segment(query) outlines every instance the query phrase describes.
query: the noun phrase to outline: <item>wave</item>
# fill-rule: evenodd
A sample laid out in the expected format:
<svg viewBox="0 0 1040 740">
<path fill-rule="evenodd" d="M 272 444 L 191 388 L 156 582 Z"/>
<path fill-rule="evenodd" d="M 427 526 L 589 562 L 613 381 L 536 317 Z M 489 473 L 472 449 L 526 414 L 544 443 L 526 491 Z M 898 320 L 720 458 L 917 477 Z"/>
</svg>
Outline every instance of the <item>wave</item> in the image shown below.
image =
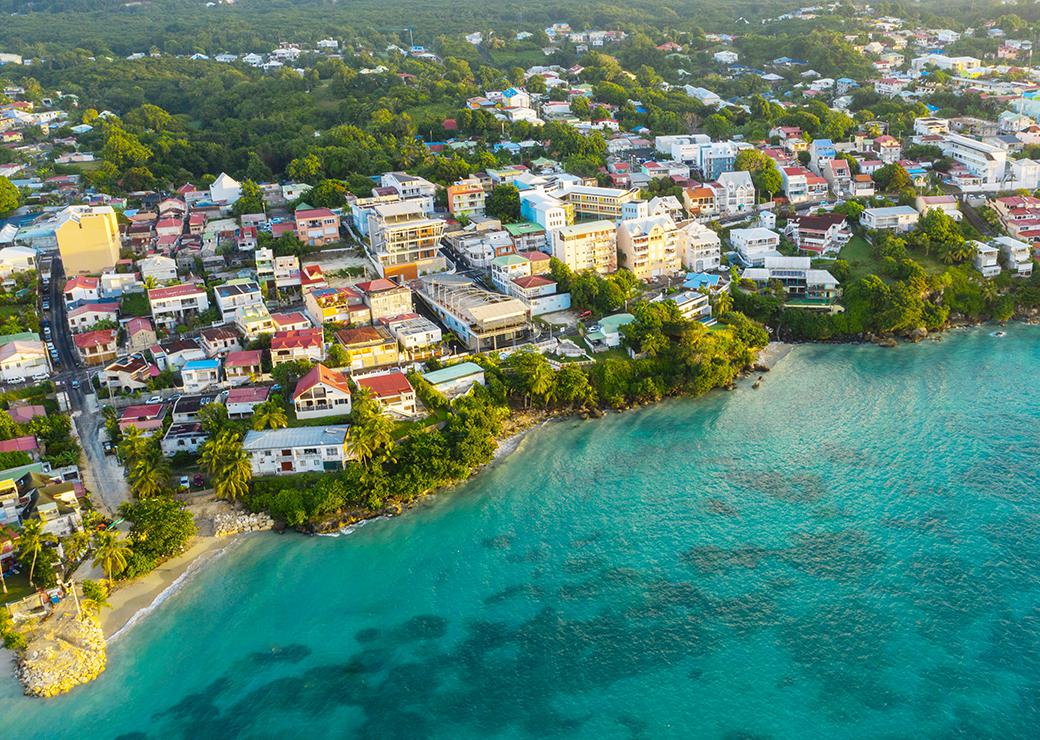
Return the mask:
<svg viewBox="0 0 1040 740">
<path fill-rule="evenodd" d="M 389 519 L 389 516 L 382 515 L 373 518 L 363 519 L 342 528 L 335 532 L 318 533 L 318 537 L 330 537 L 334 538 L 351 534 L 358 529 L 368 523 L 371 522 Z"/>
<path fill-rule="evenodd" d="M 165 601 L 180 590 L 192 577 L 203 569 L 209 563 L 224 555 L 241 538 L 231 538 L 230 542 L 222 548 L 202 554 L 190 563 L 183 573 L 179 575 L 146 606 L 136 612 L 115 632 L 108 639 L 106 643 L 110 645 L 126 633 L 140 621 L 160 607 Z"/>
</svg>

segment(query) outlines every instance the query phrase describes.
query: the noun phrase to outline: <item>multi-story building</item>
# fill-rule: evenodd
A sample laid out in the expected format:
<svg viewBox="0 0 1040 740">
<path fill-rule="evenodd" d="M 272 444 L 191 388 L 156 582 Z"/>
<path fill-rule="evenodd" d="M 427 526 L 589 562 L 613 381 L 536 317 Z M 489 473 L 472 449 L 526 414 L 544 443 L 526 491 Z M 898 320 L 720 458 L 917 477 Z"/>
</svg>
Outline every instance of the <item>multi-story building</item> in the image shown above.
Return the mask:
<svg viewBox="0 0 1040 740">
<path fill-rule="evenodd" d="M 894 206 L 890 207 L 870 208 L 864 210 L 860 217 L 860 223 L 866 230 L 893 230 L 899 232 L 909 231 L 917 225 L 920 215 L 914 208 L 907 206 Z"/>
<path fill-rule="evenodd" d="M 767 287 L 776 280 L 783 285 L 789 297 L 824 303 L 830 303 L 839 296 L 839 283 L 828 271 L 811 268 L 811 257 L 792 257 L 778 256 L 767 258 L 763 266 L 746 268 L 741 275 L 742 279 L 751 280 L 761 287 Z"/>
<path fill-rule="evenodd" d="M 314 324 L 321 325 L 327 322 L 346 323 L 357 325 L 370 323 L 372 319 L 371 309 L 365 304 L 364 297 L 360 292 L 352 288 L 344 286 L 338 288 L 326 287 L 308 291 L 304 296 L 305 312 Z"/>
<path fill-rule="evenodd" d="M 282 332 L 275 332 L 272 337 L 270 352 L 273 366 L 287 362 L 298 360 L 304 360 L 312 362 L 318 362 L 323 360 L 325 355 L 325 348 L 322 328 L 316 328 Z"/>
<path fill-rule="evenodd" d="M 158 283 L 177 280 L 177 272 L 176 261 L 169 257 L 162 255 L 151 255 L 142 259 L 137 261 L 137 268 L 140 273 L 142 281 L 151 278 Z"/>
<path fill-rule="evenodd" d="M 621 218 L 623 204 L 641 199 L 637 188 L 624 189 L 597 187 L 577 184 L 565 180 L 554 190 L 549 193 L 564 203 L 572 207 L 575 218 L 582 219 L 607 219 L 615 221 Z"/>
<path fill-rule="evenodd" d="M 468 178 L 457 182 L 447 188 L 448 211 L 455 217 L 467 217 L 484 215 L 485 209 L 486 192 L 478 179 Z"/>
<path fill-rule="evenodd" d="M 369 217 L 369 229 L 371 254 L 382 277 L 398 277 L 410 281 L 422 275 L 443 271 L 447 265 L 440 251 L 439 242 L 444 230 L 444 220 L 428 217 L 416 201 L 403 200 L 374 206 Z"/>
<path fill-rule="evenodd" d="M 277 291 L 300 289 L 302 285 L 302 276 L 299 258 L 294 255 L 275 256 L 271 248 L 258 248 L 254 253 L 257 282 L 268 287 L 269 293 L 272 287 Z"/>
<path fill-rule="evenodd" d="M 397 340 L 384 325 L 366 326 L 342 329 L 336 333 L 336 339 L 348 352 L 350 360 L 349 368 L 354 371 L 399 364 L 400 358 Z"/>
<path fill-rule="evenodd" d="M 340 226 L 339 216 L 327 208 L 297 210 L 295 214 L 296 234 L 301 241 L 308 245 L 322 247 L 340 240 L 339 230 Z"/>
<path fill-rule="evenodd" d="M 768 257 L 780 256 L 778 249 L 780 242 L 780 235 L 773 231 L 760 227 L 732 229 L 729 236 L 731 243 L 744 264 L 754 266 L 761 266 Z"/>
<path fill-rule="evenodd" d="M 399 316 L 380 319 L 380 323 L 388 329 L 396 338 L 403 358 L 412 361 L 424 360 L 436 355 L 442 341 L 442 331 L 438 325 L 426 318 L 414 313 L 407 313 Z"/>
<path fill-rule="evenodd" d="M 521 215 L 526 221 L 539 225 L 544 232 L 547 243 L 551 238 L 551 234 L 557 230 L 565 226 L 573 220 L 573 208 L 567 205 L 560 199 L 539 191 L 525 191 L 520 194 L 521 208 Z"/>
<path fill-rule="evenodd" d="M 981 179 L 982 183 L 981 190 L 995 190 L 1000 188 L 1004 181 L 1007 167 L 1007 150 L 958 134 L 951 134 L 946 136 L 940 145 L 944 155 L 960 163 L 972 174 Z"/>
<path fill-rule="evenodd" d="M 45 380 L 51 371 L 46 347 L 37 334 L 25 333 L 5 338 L 0 346 L 0 379 L 6 383 L 19 383 L 31 380 Z"/>
<path fill-rule="evenodd" d="M 89 330 L 101 322 L 117 322 L 119 313 L 119 303 L 84 303 L 68 311 L 66 315 L 68 325 L 71 333 L 77 333 Z"/>
<path fill-rule="evenodd" d="M 298 380 L 292 395 L 292 399 L 295 413 L 298 419 L 309 419 L 350 414 L 352 406 L 352 396 L 348 380 L 343 372 L 329 368 L 319 363 Z"/>
<path fill-rule="evenodd" d="M 1030 277 L 1033 270 L 1033 262 L 1030 245 L 1025 242 L 1005 236 L 1001 236 L 993 239 L 993 246 L 999 248 L 1011 274 L 1018 277 Z"/>
<path fill-rule="evenodd" d="M 721 239 L 717 233 L 703 224 L 692 220 L 679 226 L 679 244 L 683 267 L 696 272 L 705 272 L 717 270 L 721 264 Z"/>
<path fill-rule="evenodd" d="M 749 172 L 743 171 L 728 171 L 722 173 L 712 185 L 715 192 L 715 206 L 718 213 L 727 216 L 753 211 L 755 203 L 755 188 Z"/>
<path fill-rule="evenodd" d="M 408 313 L 413 310 L 412 293 L 408 287 L 385 279 L 378 279 L 357 284 L 353 287 L 362 292 L 364 302 L 370 310 L 370 320 L 374 322 L 382 318 Z"/>
<path fill-rule="evenodd" d="M 835 254 L 851 239 L 851 233 L 846 219 L 843 215 L 835 213 L 822 213 L 814 215 L 796 216 L 789 219 L 785 232 L 799 249 L 819 255 Z"/>
<path fill-rule="evenodd" d="M 76 205 L 67 207 L 59 213 L 56 219 L 55 236 L 65 273 L 70 276 L 78 274 L 98 274 L 108 268 L 114 267 L 119 258 L 121 244 L 118 224 L 115 212 L 111 206 L 89 206 Z"/>
<path fill-rule="evenodd" d="M 820 200 L 826 197 L 828 190 L 828 184 L 826 180 L 799 166 L 781 168 L 781 174 L 784 191 L 790 203 L 799 203 L 816 200 Z"/>
<path fill-rule="evenodd" d="M 97 302 L 100 297 L 100 280 L 96 277 L 76 276 L 67 281 L 63 290 L 63 299 L 66 307 L 71 308 L 86 302 Z"/>
<path fill-rule="evenodd" d="M 82 362 L 87 365 L 96 365 L 110 362 L 116 359 L 118 352 L 117 331 L 113 329 L 103 329 L 77 334 L 72 339 Z"/>
<path fill-rule="evenodd" d="M 189 319 L 197 316 L 209 308 L 209 301 L 207 293 L 204 289 L 193 284 L 183 283 L 176 285 L 151 289 L 147 292 L 154 324 L 168 330 L 173 328 Z"/>
<path fill-rule="evenodd" d="M 396 370 L 391 372 L 359 377 L 355 378 L 358 385 L 367 389 L 378 403 L 382 410 L 392 415 L 407 418 L 415 417 L 416 411 L 416 393 L 404 373 Z"/>
<path fill-rule="evenodd" d="M 617 228 L 616 237 L 619 264 L 632 272 L 638 279 L 647 280 L 674 274 L 680 271 L 682 265 L 681 240 L 679 230 L 671 217 L 667 215 L 659 215 L 636 219 L 621 221 Z"/>
<path fill-rule="evenodd" d="M 999 261 L 1000 249 L 982 242 L 974 241 L 972 243 L 975 249 L 975 253 L 973 263 L 977 270 L 986 278 L 993 278 L 1000 274 L 1001 270 L 1001 266 Z"/>
<path fill-rule="evenodd" d="M 224 370 L 227 381 L 231 386 L 240 385 L 259 377 L 262 373 L 262 350 L 243 350 L 228 353 L 224 359 Z"/>
<path fill-rule="evenodd" d="M 240 309 L 265 303 L 259 285 L 254 281 L 247 279 L 235 279 L 216 287 L 214 291 L 214 297 L 224 322 L 231 321 Z"/>
<path fill-rule="evenodd" d="M 185 392 L 190 393 L 197 393 L 220 384 L 220 359 L 213 358 L 202 360 L 195 360 L 187 362 L 181 369 L 182 385 Z"/>
<path fill-rule="evenodd" d="M 525 277 L 531 275 L 530 261 L 523 256 L 512 254 L 495 258 L 491 263 L 490 277 L 493 285 L 503 293 L 510 293 L 510 284 L 513 279 L 519 277 Z"/>
<path fill-rule="evenodd" d="M 617 268 L 617 237 L 616 228 L 613 221 L 599 220 L 590 222 L 563 227 L 552 234 L 554 256 L 575 271 L 590 269 L 602 274 L 614 273 Z"/>
<path fill-rule="evenodd" d="M 419 295 L 449 329 L 455 333 L 468 349 L 478 352 L 497 348 L 523 338 L 529 331 L 529 308 L 519 299 L 487 291 L 476 286 L 471 279 L 461 275 L 428 275 L 420 281 Z"/>
<path fill-rule="evenodd" d="M 242 445 L 250 458 L 250 462 L 254 476 L 293 474 L 305 472 L 339 471 L 350 458 L 347 436 L 349 427 L 345 425 L 331 426 L 300 427 L 248 432 Z"/>
<path fill-rule="evenodd" d="M 159 374 L 158 368 L 145 360 L 142 355 L 136 354 L 109 364 L 99 376 L 101 383 L 111 392 L 120 392 L 129 393 L 148 388 L 148 381 Z"/>
<path fill-rule="evenodd" d="M 424 178 L 403 172 L 392 172 L 381 175 L 381 187 L 386 188 L 391 188 L 403 199 L 411 201 L 419 206 L 424 215 L 429 216 L 433 214 L 436 191 L 436 186 Z"/>
</svg>

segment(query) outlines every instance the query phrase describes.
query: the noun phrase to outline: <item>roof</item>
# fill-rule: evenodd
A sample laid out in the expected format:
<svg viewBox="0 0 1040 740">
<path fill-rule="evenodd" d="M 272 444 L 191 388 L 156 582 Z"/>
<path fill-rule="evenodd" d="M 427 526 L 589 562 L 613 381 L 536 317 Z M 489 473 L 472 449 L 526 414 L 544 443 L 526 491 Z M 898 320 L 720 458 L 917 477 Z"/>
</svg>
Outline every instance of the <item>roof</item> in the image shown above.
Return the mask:
<svg viewBox="0 0 1040 740">
<path fill-rule="evenodd" d="M 471 362 L 463 362 L 458 364 L 425 373 L 423 376 L 426 381 L 434 385 L 460 379 L 466 377 L 484 372 L 484 369 L 478 364 Z"/>
<path fill-rule="evenodd" d="M 517 254 L 522 257 L 523 257 L 530 261 L 547 261 L 551 259 L 551 256 L 543 252 L 537 251 L 525 251 Z"/>
<path fill-rule="evenodd" d="M 305 347 L 321 346 L 323 342 L 323 329 L 315 327 L 305 329 L 279 331 L 274 333 L 271 342 L 271 350 L 291 349 Z"/>
<path fill-rule="evenodd" d="M 262 350 L 244 350 L 242 351 L 229 352 L 226 356 L 224 362 L 226 368 L 231 367 L 249 367 L 261 365 Z"/>
<path fill-rule="evenodd" d="M 0 441 L 0 453 L 7 452 L 29 452 L 37 450 L 39 447 L 36 437 L 32 435 L 27 435 L 7 440 Z"/>
<path fill-rule="evenodd" d="M 337 339 L 345 346 L 364 343 L 393 341 L 393 338 L 384 327 L 365 326 L 349 328 L 342 329 L 336 333 Z"/>
<path fill-rule="evenodd" d="M 106 329 L 87 332 L 82 334 L 74 335 L 74 343 L 79 348 L 84 348 L 111 344 L 115 342 L 116 336 L 116 330 L 108 330 Z"/>
<path fill-rule="evenodd" d="M 274 313 L 270 314 L 270 318 L 275 325 L 280 326 L 284 326 L 302 323 L 310 325 L 310 319 L 303 313 L 299 311 L 293 311 L 282 313 Z"/>
<path fill-rule="evenodd" d="M 271 391 L 271 386 L 244 386 L 230 389 L 225 402 L 227 406 L 234 403 L 261 403 L 266 401 L 270 395 Z"/>
<path fill-rule="evenodd" d="M 270 449 L 290 449 L 300 447 L 312 447 L 345 444 L 349 427 L 345 425 L 337 425 L 321 427 L 300 427 L 258 431 L 252 430 L 247 433 L 242 445 L 246 451 L 254 451 Z"/>
<path fill-rule="evenodd" d="M 377 397 L 393 396 L 413 391 L 412 387 L 406 376 L 400 371 L 393 372 L 356 379 L 358 385 L 366 387 Z"/>
<path fill-rule="evenodd" d="M 139 420 L 160 417 L 164 409 L 164 405 L 160 403 L 158 404 L 146 404 L 130 406 L 124 408 L 120 415 L 120 420 Z"/>
<path fill-rule="evenodd" d="M 527 289 L 557 284 L 554 281 L 541 275 L 534 275 L 515 278 L 511 281 L 522 288 Z"/>
<path fill-rule="evenodd" d="M 350 387 L 344 374 L 340 371 L 328 368 L 319 362 L 298 381 L 291 398 L 295 399 L 318 384 L 329 386 L 349 395 Z"/>
<path fill-rule="evenodd" d="M 209 370 L 218 369 L 220 365 L 220 361 L 216 359 L 200 359 L 187 361 L 181 370 L 184 371 Z"/>
<path fill-rule="evenodd" d="M 149 301 L 192 295 L 206 292 L 194 284 L 185 283 L 176 285 L 151 289 L 147 292 Z"/>
<path fill-rule="evenodd" d="M 303 219 L 326 218 L 335 217 L 335 214 L 330 210 L 326 208 L 313 208 L 315 209 L 297 210 L 294 215 L 297 220 Z"/>
<path fill-rule="evenodd" d="M 147 331 L 154 332 L 154 328 L 149 318 L 145 317 L 134 317 L 127 322 L 126 329 L 128 335 L 132 335 L 142 331 Z"/>
<path fill-rule="evenodd" d="M 366 293 L 374 293 L 397 289 L 404 287 L 384 278 L 381 278 L 366 282 L 357 283 L 354 287 Z"/>
<path fill-rule="evenodd" d="M 98 313 L 119 314 L 119 304 L 115 303 L 99 303 L 86 303 L 68 312 L 68 317 L 76 317 L 82 315 L 93 313 Z"/>
<path fill-rule="evenodd" d="M 64 291 L 67 292 L 77 288 L 89 290 L 96 290 L 99 282 L 99 278 L 93 277 L 77 276 L 67 281 L 64 287 Z"/>
</svg>

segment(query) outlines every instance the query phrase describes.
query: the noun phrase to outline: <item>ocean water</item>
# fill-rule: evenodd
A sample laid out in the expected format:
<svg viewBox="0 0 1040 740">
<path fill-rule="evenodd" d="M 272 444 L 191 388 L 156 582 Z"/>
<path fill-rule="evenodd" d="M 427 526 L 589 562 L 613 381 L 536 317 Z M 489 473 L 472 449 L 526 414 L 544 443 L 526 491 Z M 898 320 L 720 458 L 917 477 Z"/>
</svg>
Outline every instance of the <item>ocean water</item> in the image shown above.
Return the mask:
<svg viewBox="0 0 1040 740">
<path fill-rule="evenodd" d="M 266 534 L 240 541 L 111 647 L 109 670 L 97 681 L 55 701 L 26 700 L 12 678 L 0 678 L 0 736 L 7 738 L 287 738 L 292 737 L 447 738 L 900 738 L 905 737 L 1036 738 L 1040 722 L 1040 328 L 1015 326 L 1001 339 L 982 329 L 952 333 L 941 342 L 895 348 L 803 346 L 784 359 L 759 390 L 741 389 L 590 422 L 555 422 L 531 434 L 516 453 L 450 495 L 444 495 L 396 520 L 376 521 L 338 539 Z"/>
</svg>

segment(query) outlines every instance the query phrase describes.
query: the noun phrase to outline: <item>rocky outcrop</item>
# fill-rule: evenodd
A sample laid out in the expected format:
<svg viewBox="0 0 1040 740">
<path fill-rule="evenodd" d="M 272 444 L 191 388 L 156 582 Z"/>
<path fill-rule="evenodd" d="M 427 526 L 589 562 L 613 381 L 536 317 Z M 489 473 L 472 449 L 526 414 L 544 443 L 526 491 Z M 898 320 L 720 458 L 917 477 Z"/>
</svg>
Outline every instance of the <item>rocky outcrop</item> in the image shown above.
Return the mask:
<svg viewBox="0 0 1040 740">
<path fill-rule="evenodd" d="M 274 525 L 273 519 L 265 513 L 230 512 L 217 514 L 213 520 L 214 536 L 228 536 L 246 532 L 264 531 L 272 529 Z"/>
<path fill-rule="evenodd" d="M 914 329 L 909 333 L 908 337 L 911 341 L 915 342 L 919 342 L 928 337 L 928 330 L 923 327 L 919 327 Z"/>
<path fill-rule="evenodd" d="M 59 611 L 33 629 L 26 648 L 19 658 L 17 672 L 27 696 L 52 697 L 69 691 L 78 685 L 92 681 L 104 671 L 106 664 L 106 641 L 98 620 L 94 614 L 85 614 L 79 619 L 71 608 L 66 608 Z"/>
</svg>

